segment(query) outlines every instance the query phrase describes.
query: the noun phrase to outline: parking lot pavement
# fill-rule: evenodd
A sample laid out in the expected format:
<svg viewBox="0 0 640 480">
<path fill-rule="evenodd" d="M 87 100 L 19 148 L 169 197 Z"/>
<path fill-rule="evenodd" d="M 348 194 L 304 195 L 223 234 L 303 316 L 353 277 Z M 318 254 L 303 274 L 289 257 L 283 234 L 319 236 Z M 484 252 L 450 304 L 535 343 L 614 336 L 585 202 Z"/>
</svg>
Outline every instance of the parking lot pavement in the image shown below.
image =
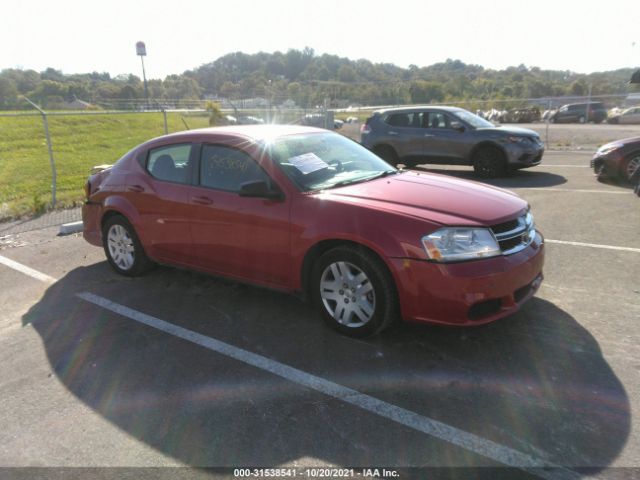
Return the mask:
<svg viewBox="0 0 640 480">
<path fill-rule="evenodd" d="M 640 312 L 640 268 L 638 199 L 625 187 L 596 183 L 588 168 L 579 168 L 589 157 L 578 153 L 547 154 L 541 167 L 493 182 L 515 190 L 531 203 L 537 223 L 548 239 L 545 281 L 538 294 L 515 316 L 483 327 L 459 329 L 404 324 L 369 340 L 351 340 L 326 329 L 309 306 L 295 297 L 161 266 L 142 278 L 126 279 L 111 272 L 100 249 L 87 245 L 79 235 L 56 237 L 56 227 L 18 235 L 14 246 L 0 251 L 0 255 L 57 279 L 49 284 L 0 263 L 0 304 L 5 305 L 0 320 L 0 466 L 277 466 L 281 465 L 390 466 L 498 466 L 515 452 L 543 464 L 570 467 L 532 472 L 545 478 L 581 478 L 583 473 L 604 478 L 630 478 L 640 469 L 639 408 L 640 334 L 636 328 Z M 256 366 L 226 353 L 192 341 L 209 338 L 266 360 Z M 318 382 L 357 392 L 315 390 L 302 384 L 290 368 Z M 140 323 L 139 318 L 169 322 L 169 331 Z M 102 298 L 117 310 L 118 314 L 85 298 Z M 259 365 L 283 369 L 287 376 L 274 375 Z M 437 168 L 464 178 L 467 170 Z M 375 406 L 385 401 L 387 416 Z M 589 244 L 582 247 L 552 240 Z M 407 423 L 392 416 L 401 411 Z M 610 470 L 614 467 L 636 467 L 632 470 Z M 629 247 L 623 251 L 602 247 Z M 175 336 L 188 331 L 187 339 Z M 595 467 L 585 473 L 579 467 Z"/>
</svg>

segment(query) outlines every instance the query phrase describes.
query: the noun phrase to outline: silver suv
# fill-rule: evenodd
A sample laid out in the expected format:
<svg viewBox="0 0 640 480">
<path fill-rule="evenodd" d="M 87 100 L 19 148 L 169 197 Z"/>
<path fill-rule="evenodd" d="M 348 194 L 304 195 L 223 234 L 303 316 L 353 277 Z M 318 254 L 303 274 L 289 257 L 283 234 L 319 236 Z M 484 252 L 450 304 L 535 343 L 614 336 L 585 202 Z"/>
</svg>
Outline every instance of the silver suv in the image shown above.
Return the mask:
<svg viewBox="0 0 640 480">
<path fill-rule="evenodd" d="M 409 166 L 426 163 L 460 165 L 473 165 L 475 172 L 481 177 L 496 177 L 504 174 L 510 170 L 532 167 L 540 164 L 544 150 L 544 145 L 537 133 L 532 130 L 514 127 L 497 126 L 466 110 L 454 107 L 423 107 L 395 108 L 378 111 L 363 124 L 361 131 L 361 143 L 391 164 L 403 163 Z"/>
</svg>

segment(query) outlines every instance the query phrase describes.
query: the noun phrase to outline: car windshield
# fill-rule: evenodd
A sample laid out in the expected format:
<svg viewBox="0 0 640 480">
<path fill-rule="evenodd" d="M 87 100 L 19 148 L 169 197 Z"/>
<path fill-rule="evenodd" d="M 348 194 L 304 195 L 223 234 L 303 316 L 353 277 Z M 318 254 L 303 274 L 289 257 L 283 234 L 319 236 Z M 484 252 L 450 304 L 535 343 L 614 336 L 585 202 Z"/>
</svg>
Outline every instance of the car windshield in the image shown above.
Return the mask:
<svg viewBox="0 0 640 480">
<path fill-rule="evenodd" d="M 492 128 L 496 126 L 488 121 L 472 113 L 465 110 L 458 110 L 453 112 L 452 112 L 455 116 L 474 127 L 475 128 Z"/>
<path fill-rule="evenodd" d="M 311 191 L 327 189 L 370 180 L 384 175 L 398 172 L 399 171 L 359 144 L 339 134 L 329 132 L 290 135 L 277 138 L 267 143 L 266 148 L 269 155 L 284 171 L 291 180 L 303 191 Z"/>
</svg>

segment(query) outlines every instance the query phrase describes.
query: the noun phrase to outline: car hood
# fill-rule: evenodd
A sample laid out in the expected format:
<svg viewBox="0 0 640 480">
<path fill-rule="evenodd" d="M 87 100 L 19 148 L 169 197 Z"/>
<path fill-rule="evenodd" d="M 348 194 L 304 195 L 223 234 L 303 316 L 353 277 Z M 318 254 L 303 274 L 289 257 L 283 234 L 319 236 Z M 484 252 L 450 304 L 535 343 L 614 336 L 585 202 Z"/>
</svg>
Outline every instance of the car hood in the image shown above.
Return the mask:
<svg viewBox="0 0 640 480">
<path fill-rule="evenodd" d="M 476 182 L 458 179 L 443 175 L 411 171 L 371 181 L 328 190 L 322 193 L 323 198 L 341 202 L 357 203 L 367 207 L 390 211 L 420 218 L 445 225 L 479 225 L 490 226 L 511 219 L 524 212 L 528 206 L 524 200 L 510 191 Z"/>
<path fill-rule="evenodd" d="M 530 129 L 515 127 L 498 126 L 493 128 L 487 128 L 477 129 L 480 131 L 496 132 L 505 136 L 511 135 L 524 136 L 535 137 L 539 137 L 538 133 Z"/>
<path fill-rule="evenodd" d="M 632 138 L 627 138 L 613 141 L 601 146 L 597 151 L 601 151 L 612 147 L 619 148 L 629 146 L 633 147 L 638 146 L 640 147 L 640 137 L 630 137 Z"/>
</svg>

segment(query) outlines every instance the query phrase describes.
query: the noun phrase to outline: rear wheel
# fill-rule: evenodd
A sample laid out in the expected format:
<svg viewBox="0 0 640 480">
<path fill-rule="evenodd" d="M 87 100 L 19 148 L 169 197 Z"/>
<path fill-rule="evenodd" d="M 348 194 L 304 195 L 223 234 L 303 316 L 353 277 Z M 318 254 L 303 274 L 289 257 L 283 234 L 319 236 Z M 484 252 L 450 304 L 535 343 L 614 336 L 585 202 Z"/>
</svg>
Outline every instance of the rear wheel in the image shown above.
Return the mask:
<svg viewBox="0 0 640 480">
<path fill-rule="evenodd" d="M 586 118 L 584 116 L 580 116 L 578 120 L 580 124 L 584 124 L 586 122 Z"/>
<path fill-rule="evenodd" d="M 496 147 L 485 146 L 477 150 L 473 156 L 473 165 L 475 173 L 482 178 L 494 178 L 506 174 L 506 161 L 503 152 Z"/>
<path fill-rule="evenodd" d="M 386 145 L 382 145 L 374 148 L 374 153 L 391 165 L 395 166 L 399 163 L 399 159 L 397 154 L 394 149 L 390 146 Z"/>
<path fill-rule="evenodd" d="M 394 280 L 381 260 L 372 253 L 365 250 L 348 246 L 333 248 L 321 256 L 314 266 L 312 277 L 312 295 L 315 304 L 325 322 L 338 331 L 351 337 L 362 337 L 379 333 L 390 325 L 398 316 L 399 309 Z"/>
<path fill-rule="evenodd" d="M 105 223 L 103 227 L 103 247 L 108 260 L 113 269 L 118 273 L 127 276 L 139 276 L 151 269 L 154 264 L 146 255 L 137 235 L 133 227 L 127 219 L 120 215 L 116 215 L 109 218 Z"/>
</svg>

